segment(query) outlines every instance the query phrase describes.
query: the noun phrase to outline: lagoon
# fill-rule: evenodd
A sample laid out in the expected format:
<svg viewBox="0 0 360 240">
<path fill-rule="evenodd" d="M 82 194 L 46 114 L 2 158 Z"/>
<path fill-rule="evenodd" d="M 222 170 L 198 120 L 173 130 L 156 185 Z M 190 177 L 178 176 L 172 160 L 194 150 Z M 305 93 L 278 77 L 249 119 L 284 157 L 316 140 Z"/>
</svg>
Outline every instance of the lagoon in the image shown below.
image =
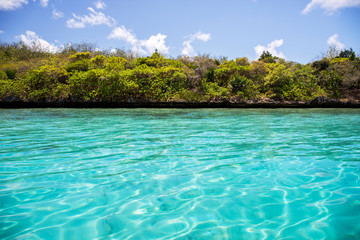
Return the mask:
<svg viewBox="0 0 360 240">
<path fill-rule="evenodd" d="M 0 109 L 0 239 L 358 239 L 360 235 L 360 109 Z"/>
</svg>

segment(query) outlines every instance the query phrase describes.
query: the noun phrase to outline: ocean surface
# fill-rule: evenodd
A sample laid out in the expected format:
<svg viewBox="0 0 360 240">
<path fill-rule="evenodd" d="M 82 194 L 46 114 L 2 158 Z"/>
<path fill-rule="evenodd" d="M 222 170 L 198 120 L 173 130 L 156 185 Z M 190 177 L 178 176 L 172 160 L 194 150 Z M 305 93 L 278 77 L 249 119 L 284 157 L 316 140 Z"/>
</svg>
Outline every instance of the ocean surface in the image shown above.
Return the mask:
<svg viewBox="0 0 360 240">
<path fill-rule="evenodd" d="M 360 239 L 360 109 L 0 109 L 0 239 L 62 239 L 66 240 L 95 239 L 256 239 Z"/>
</svg>

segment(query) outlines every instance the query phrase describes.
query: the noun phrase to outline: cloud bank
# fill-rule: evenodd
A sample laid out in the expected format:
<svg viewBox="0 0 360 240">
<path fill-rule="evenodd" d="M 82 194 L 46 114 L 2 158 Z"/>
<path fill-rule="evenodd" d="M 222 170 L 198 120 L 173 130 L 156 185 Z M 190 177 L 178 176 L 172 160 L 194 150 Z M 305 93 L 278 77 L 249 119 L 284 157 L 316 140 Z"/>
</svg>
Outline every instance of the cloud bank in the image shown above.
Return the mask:
<svg viewBox="0 0 360 240">
<path fill-rule="evenodd" d="M 254 48 L 256 55 L 257 58 L 259 58 L 264 51 L 268 51 L 269 52 L 274 56 L 280 57 L 281 58 L 285 58 L 285 54 L 284 56 L 283 52 L 279 52 L 275 49 L 283 45 L 283 39 L 278 39 L 280 40 L 275 40 L 268 44 L 267 45 L 267 46 L 258 45 Z"/>
<path fill-rule="evenodd" d="M 314 8 L 319 7 L 325 10 L 327 12 L 325 13 L 331 14 L 338 10 L 339 9 L 349 7 L 353 7 L 360 6 L 360 0 L 312 0 L 305 8 L 302 12 L 303 14 L 307 14 L 313 10 Z"/>
<path fill-rule="evenodd" d="M 19 36 L 17 36 L 25 45 L 34 50 L 42 51 L 46 52 L 55 53 L 59 51 L 60 49 L 59 47 L 53 44 L 52 44 L 41 38 L 34 32 L 30 31 L 26 31 L 26 34 L 22 34 Z"/>
<path fill-rule="evenodd" d="M 75 14 L 73 14 L 73 18 L 69 19 L 66 23 L 68 28 L 84 28 L 88 26 L 105 25 L 110 26 L 110 27 L 115 25 L 116 23 L 115 19 L 111 17 L 106 15 L 100 11 L 96 12 L 93 8 L 89 7 L 88 8 L 89 14 L 87 15 L 79 16 Z"/>
<path fill-rule="evenodd" d="M 341 50 L 345 48 L 345 45 L 339 41 L 338 40 L 338 34 L 334 34 L 334 35 L 328 38 L 327 43 L 330 47 L 333 47 L 338 50 Z"/>
<path fill-rule="evenodd" d="M 156 49 L 161 53 L 163 54 L 167 54 L 170 48 L 166 45 L 165 40 L 167 36 L 163 34 L 158 33 L 157 35 L 153 35 L 151 36 L 147 39 L 141 40 L 137 39 L 136 35 L 130 31 L 125 28 L 125 26 L 120 26 L 122 27 L 117 27 L 113 29 L 113 30 L 108 37 L 108 39 L 115 39 L 122 40 L 126 42 L 132 46 L 132 50 L 140 54 L 149 54 L 153 53 Z"/>
<path fill-rule="evenodd" d="M 193 41 L 198 40 L 205 42 L 209 41 L 211 39 L 211 35 L 208 33 L 196 32 L 198 33 L 193 34 L 188 36 L 188 40 L 184 41 L 183 44 L 182 55 L 187 56 L 192 56 L 196 55 L 194 49 L 191 44 Z"/>
</svg>

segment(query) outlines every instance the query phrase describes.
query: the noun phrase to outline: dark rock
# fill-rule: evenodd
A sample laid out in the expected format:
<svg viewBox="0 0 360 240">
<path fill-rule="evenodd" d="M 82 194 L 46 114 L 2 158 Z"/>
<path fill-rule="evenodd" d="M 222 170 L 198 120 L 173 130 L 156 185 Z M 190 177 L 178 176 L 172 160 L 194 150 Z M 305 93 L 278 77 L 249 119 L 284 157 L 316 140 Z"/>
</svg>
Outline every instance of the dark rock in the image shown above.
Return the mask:
<svg viewBox="0 0 360 240">
<path fill-rule="evenodd" d="M 321 105 L 327 102 L 328 102 L 328 98 L 327 100 L 324 96 L 321 96 L 317 97 L 310 102 L 310 105 Z"/>
<path fill-rule="evenodd" d="M 6 97 L 1 99 L 2 102 L 7 102 L 11 103 L 16 102 L 22 102 L 22 99 L 18 97 L 13 95 L 10 95 Z"/>
</svg>

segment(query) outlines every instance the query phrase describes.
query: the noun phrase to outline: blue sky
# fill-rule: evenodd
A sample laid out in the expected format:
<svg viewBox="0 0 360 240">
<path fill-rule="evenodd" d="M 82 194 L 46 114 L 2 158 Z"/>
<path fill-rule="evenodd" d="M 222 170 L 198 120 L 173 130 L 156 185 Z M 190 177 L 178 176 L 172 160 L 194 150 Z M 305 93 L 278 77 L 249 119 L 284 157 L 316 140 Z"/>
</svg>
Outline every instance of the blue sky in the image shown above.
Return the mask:
<svg viewBox="0 0 360 240">
<path fill-rule="evenodd" d="M 99 49 L 111 49 L 118 48 L 136 51 L 140 54 L 146 55 L 150 54 L 156 49 L 170 57 L 185 55 L 209 54 L 215 57 L 225 56 L 231 59 L 245 56 L 252 60 L 256 59 L 262 51 L 267 50 L 273 54 L 287 59 L 302 63 L 307 63 L 318 58 L 332 46 L 340 49 L 352 47 L 356 53 L 360 53 L 360 0 L 224 0 L 220 1 L 210 0 L 98 0 L 91 1 L 79 0 L 0 0 L 0 40 L 4 42 L 16 42 L 21 41 L 30 45 L 34 42 L 53 52 L 58 51 L 66 44 L 70 42 L 75 43 L 86 42 L 95 43 Z"/>
</svg>

